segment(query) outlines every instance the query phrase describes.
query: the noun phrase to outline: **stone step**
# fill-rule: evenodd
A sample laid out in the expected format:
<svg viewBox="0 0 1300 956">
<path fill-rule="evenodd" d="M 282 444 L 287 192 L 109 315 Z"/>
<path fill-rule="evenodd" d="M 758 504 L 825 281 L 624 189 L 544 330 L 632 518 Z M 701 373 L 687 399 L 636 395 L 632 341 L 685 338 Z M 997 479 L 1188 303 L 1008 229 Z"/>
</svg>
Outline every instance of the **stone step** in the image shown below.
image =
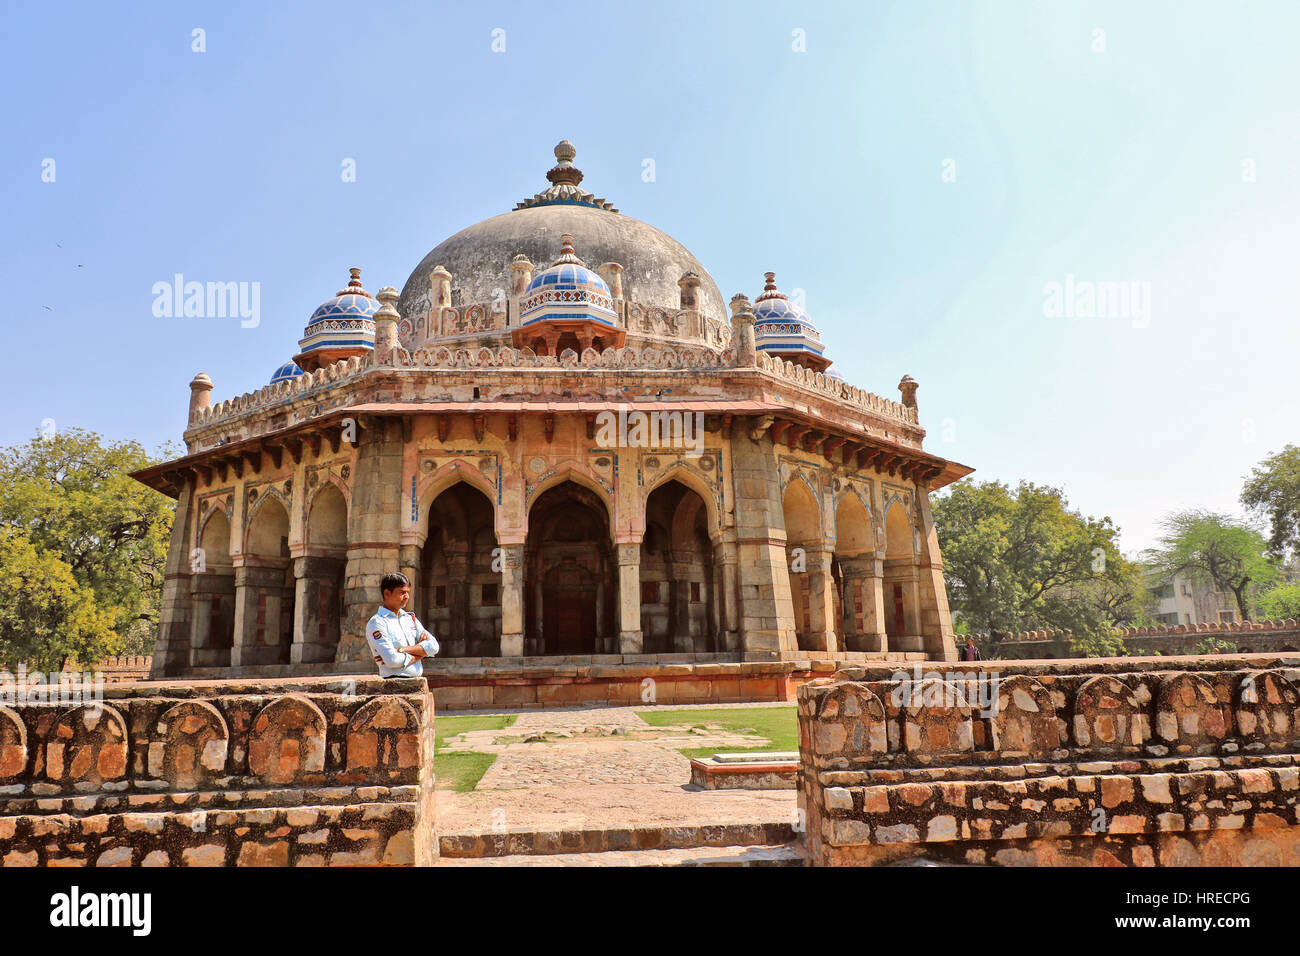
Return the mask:
<svg viewBox="0 0 1300 956">
<path fill-rule="evenodd" d="M 806 858 L 803 849 L 795 842 L 784 844 L 712 847 L 712 846 L 646 850 L 514 855 L 472 858 L 445 858 L 438 861 L 437 866 L 565 866 L 588 867 L 614 866 L 625 867 L 694 866 L 804 866 Z"/>
<path fill-rule="evenodd" d="M 513 828 L 501 832 L 481 831 L 446 832 L 439 835 L 440 856 L 445 859 L 469 859 L 551 855 L 583 855 L 596 853 L 705 848 L 726 848 L 783 845 L 795 840 L 797 835 L 791 821 L 770 821 L 717 823 L 654 825 L 627 827 L 590 827 L 555 829 Z"/>
</svg>

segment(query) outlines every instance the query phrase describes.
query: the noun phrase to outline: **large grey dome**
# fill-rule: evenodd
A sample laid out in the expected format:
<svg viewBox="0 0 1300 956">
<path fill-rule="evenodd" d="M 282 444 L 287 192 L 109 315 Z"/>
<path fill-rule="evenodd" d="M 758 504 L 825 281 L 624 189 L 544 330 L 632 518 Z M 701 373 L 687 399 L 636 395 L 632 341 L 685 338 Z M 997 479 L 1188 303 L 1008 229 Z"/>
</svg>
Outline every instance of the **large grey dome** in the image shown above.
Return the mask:
<svg viewBox="0 0 1300 956">
<path fill-rule="evenodd" d="M 429 275 L 440 264 L 451 273 L 453 307 L 488 303 L 509 295 L 511 286 L 510 262 L 519 254 L 526 255 L 538 270 L 548 267 L 559 255 L 561 235 L 573 235 L 577 253 L 593 271 L 608 261 L 623 265 L 623 295 L 627 301 L 676 311 L 680 300 L 679 279 L 688 271 L 700 276 L 699 299 L 701 312 L 715 321 L 726 323 L 729 317 L 722 295 L 706 269 L 682 244 L 647 223 L 622 214 L 576 187 L 583 175 L 571 165 L 572 147 L 563 142 L 555 151 L 561 163 L 547 175 L 554 185 L 511 211 L 472 225 L 442 242 L 423 258 L 404 285 L 397 310 L 408 319 L 427 313 L 433 301 Z"/>
</svg>

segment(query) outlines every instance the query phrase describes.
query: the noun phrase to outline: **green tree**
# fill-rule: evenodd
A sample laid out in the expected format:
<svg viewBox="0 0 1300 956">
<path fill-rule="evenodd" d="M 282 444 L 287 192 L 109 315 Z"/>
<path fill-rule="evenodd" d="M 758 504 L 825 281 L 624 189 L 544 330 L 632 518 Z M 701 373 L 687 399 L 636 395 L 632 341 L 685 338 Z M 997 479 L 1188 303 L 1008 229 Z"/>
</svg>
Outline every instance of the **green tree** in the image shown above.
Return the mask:
<svg viewBox="0 0 1300 956">
<path fill-rule="evenodd" d="M 1300 619 L 1300 581 L 1279 585 L 1264 591 L 1257 596 L 1256 603 L 1260 618 L 1266 620 Z"/>
<path fill-rule="evenodd" d="M 1141 613 L 1150 599 L 1137 566 L 1122 556 L 1117 545 L 1118 531 L 1109 518 L 1090 518 L 1071 508 L 1060 489 L 1022 482 L 1013 490 L 1003 483 L 962 480 L 934 501 L 934 514 L 939 533 L 951 606 L 972 631 L 987 631 L 999 639 L 1014 631 L 1060 627 L 1071 631 L 1072 653 L 1081 655 L 1116 654 L 1123 648 L 1113 629 Z M 996 655 L 996 642 L 987 649 Z"/>
<path fill-rule="evenodd" d="M 128 477 L 130 472 L 156 462 L 136 441 L 105 442 L 98 434 L 71 428 L 0 453 L 0 528 L 18 531 L 42 560 L 53 559 L 68 569 L 82 597 L 111 617 L 111 628 L 121 640 L 121 651 L 138 652 L 150 649 L 158 622 L 167 548 L 175 502 Z M 160 449 L 160 456 L 173 457 L 176 449 Z M 39 566 L 48 571 L 55 566 L 44 563 Z"/>
<path fill-rule="evenodd" d="M 1270 524 L 1269 547 L 1275 556 L 1282 557 L 1288 552 L 1300 551 L 1300 447 L 1288 444 L 1282 451 L 1263 460 L 1253 469 L 1244 486 L 1241 496 L 1242 504 L 1262 517 L 1266 517 Z"/>
<path fill-rule="evenodd" d="M 0 665 L 10 670 L 25 662 L 43 670 L 60 670 L 70 659 L 89 665 L 108 655 L 119 653 L 124 640 L 113 628 L 117 608 L 97 606 L 93 595 L 79 585 L 68 565 L 52 554 L 40 552 L 18 529 L 0 527 L 0 590 L 6 597 L 0 604 Z"/>
<path fill-rule="evenodd" d="M 1244 523 L 1227 515 L 1196 509 L 1171 514 L 1161 522 L 1162 535 L 1158 540 L 1158 546 L 1147 552 L 1149 562 L 1167 582 L 1180 573 L 1233 594 L 1242 620 L 1250 620 L 1249 595 L 1251 587 L 1262 588 L 1277 576 L 1277 564 L 1267 555 L 1268 545 L 1262 535 Z"/>
</svg>

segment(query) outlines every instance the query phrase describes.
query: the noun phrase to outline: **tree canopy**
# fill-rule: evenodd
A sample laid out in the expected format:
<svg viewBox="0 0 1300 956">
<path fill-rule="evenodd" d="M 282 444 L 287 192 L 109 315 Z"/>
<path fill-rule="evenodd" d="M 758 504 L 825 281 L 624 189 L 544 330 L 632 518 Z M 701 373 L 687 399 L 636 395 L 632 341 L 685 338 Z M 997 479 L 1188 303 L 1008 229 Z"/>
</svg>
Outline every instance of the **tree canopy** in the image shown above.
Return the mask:
<svg viewBox="0 0 1300 956">
<path fill-rule="evenodd" d="M 976 483 L 968 479 L 953 485 L 932 503 L 943 555 L 950 605 L 970 632 L 988 632 L 1000 638 L 1014 631 L 1061 627 L 1072 632 L 1073 653 L 1084 655 L 1118 653 L 1123 645 L 1112 628 L 1143 615 L 1151 600 L 1137 565 L 1123 557 L 1117 546 L 1118 530 L 1108 517 L 1090 518 L 1071 508 L 1060 489 L 1023 482 L 1013 489 L 999 482 Z M 996 643 L 991 641 L 988 651 L 996 655 Z"/>
<path fill-rule="evenodd" d="M 0 629 L 0 658 L 55 664 L 66 658 L 90 663 L 108 654 L 145 651 L 151 646 L 158 620 L 166 555 L 175 502 L 128 477 L 130 472 L 156 462 L 136 441 L 106 442 L 95 433 L 73 428 L 31 441 L 0 453 L 0 531 L 5 545 L 0 550 L 0 574 L 16 595 Z M 171 456 L 175 450 L 164 447 L 158 456 Z"/>
<path fill-rule="evenodd" d="M 1240 499 L 1243 505 L 1268 520 L 1270 527 L 1268 542 L 1270 549 L 1277 558 L 1300 551 L 1300 447 L 1288 444 L 1282 451 L 1263 460 L 1253 469 L 1244 486 Z"/>
<path fill-rule="evenodd" d="M 1268 555 L 1268 544 L 1260 533 L 1232 516 L 1204 510 L 1192 509 L 1171 514 L 1161 522 L 1162 533 L 1157 546 L 1146 553 L 1151 565 L 1167 580 L 1180 573 L 1233 594 L 1243 621 L 1251 619 L 1249 604 L 1251 586 L 1262 588 L 1274 579 L 1278 572 L 1276 564 Z"/>
</svg>

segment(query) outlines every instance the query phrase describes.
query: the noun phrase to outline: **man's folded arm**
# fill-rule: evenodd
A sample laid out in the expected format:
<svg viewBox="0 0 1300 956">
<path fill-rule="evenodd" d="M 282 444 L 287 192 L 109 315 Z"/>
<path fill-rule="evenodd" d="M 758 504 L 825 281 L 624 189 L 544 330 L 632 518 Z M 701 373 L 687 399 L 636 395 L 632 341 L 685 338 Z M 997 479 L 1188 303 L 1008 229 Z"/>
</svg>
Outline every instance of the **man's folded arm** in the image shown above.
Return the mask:
<svg viewBox="0 0 1300 956">
<path fill-rule="evenodd" d="M 381 659 L 385 665 L 391 668 L 399 669 L 407 666 L 415 660 L 414 656 L 399 649 L 399 645 L 383 630 L 377 629 L 373 628 L 368 634 L 368 639 L 372 648 Z"/>
<path fill-rule="evenodd" d="M 426 629 L 417 617 L 416 622 L 419 629 L 421 639 L 418 641 L 418 645 L 424 649 L 429 656 L 433 656 L 438 653 L 440 646 L 434 635 Z"/>
</svg>

